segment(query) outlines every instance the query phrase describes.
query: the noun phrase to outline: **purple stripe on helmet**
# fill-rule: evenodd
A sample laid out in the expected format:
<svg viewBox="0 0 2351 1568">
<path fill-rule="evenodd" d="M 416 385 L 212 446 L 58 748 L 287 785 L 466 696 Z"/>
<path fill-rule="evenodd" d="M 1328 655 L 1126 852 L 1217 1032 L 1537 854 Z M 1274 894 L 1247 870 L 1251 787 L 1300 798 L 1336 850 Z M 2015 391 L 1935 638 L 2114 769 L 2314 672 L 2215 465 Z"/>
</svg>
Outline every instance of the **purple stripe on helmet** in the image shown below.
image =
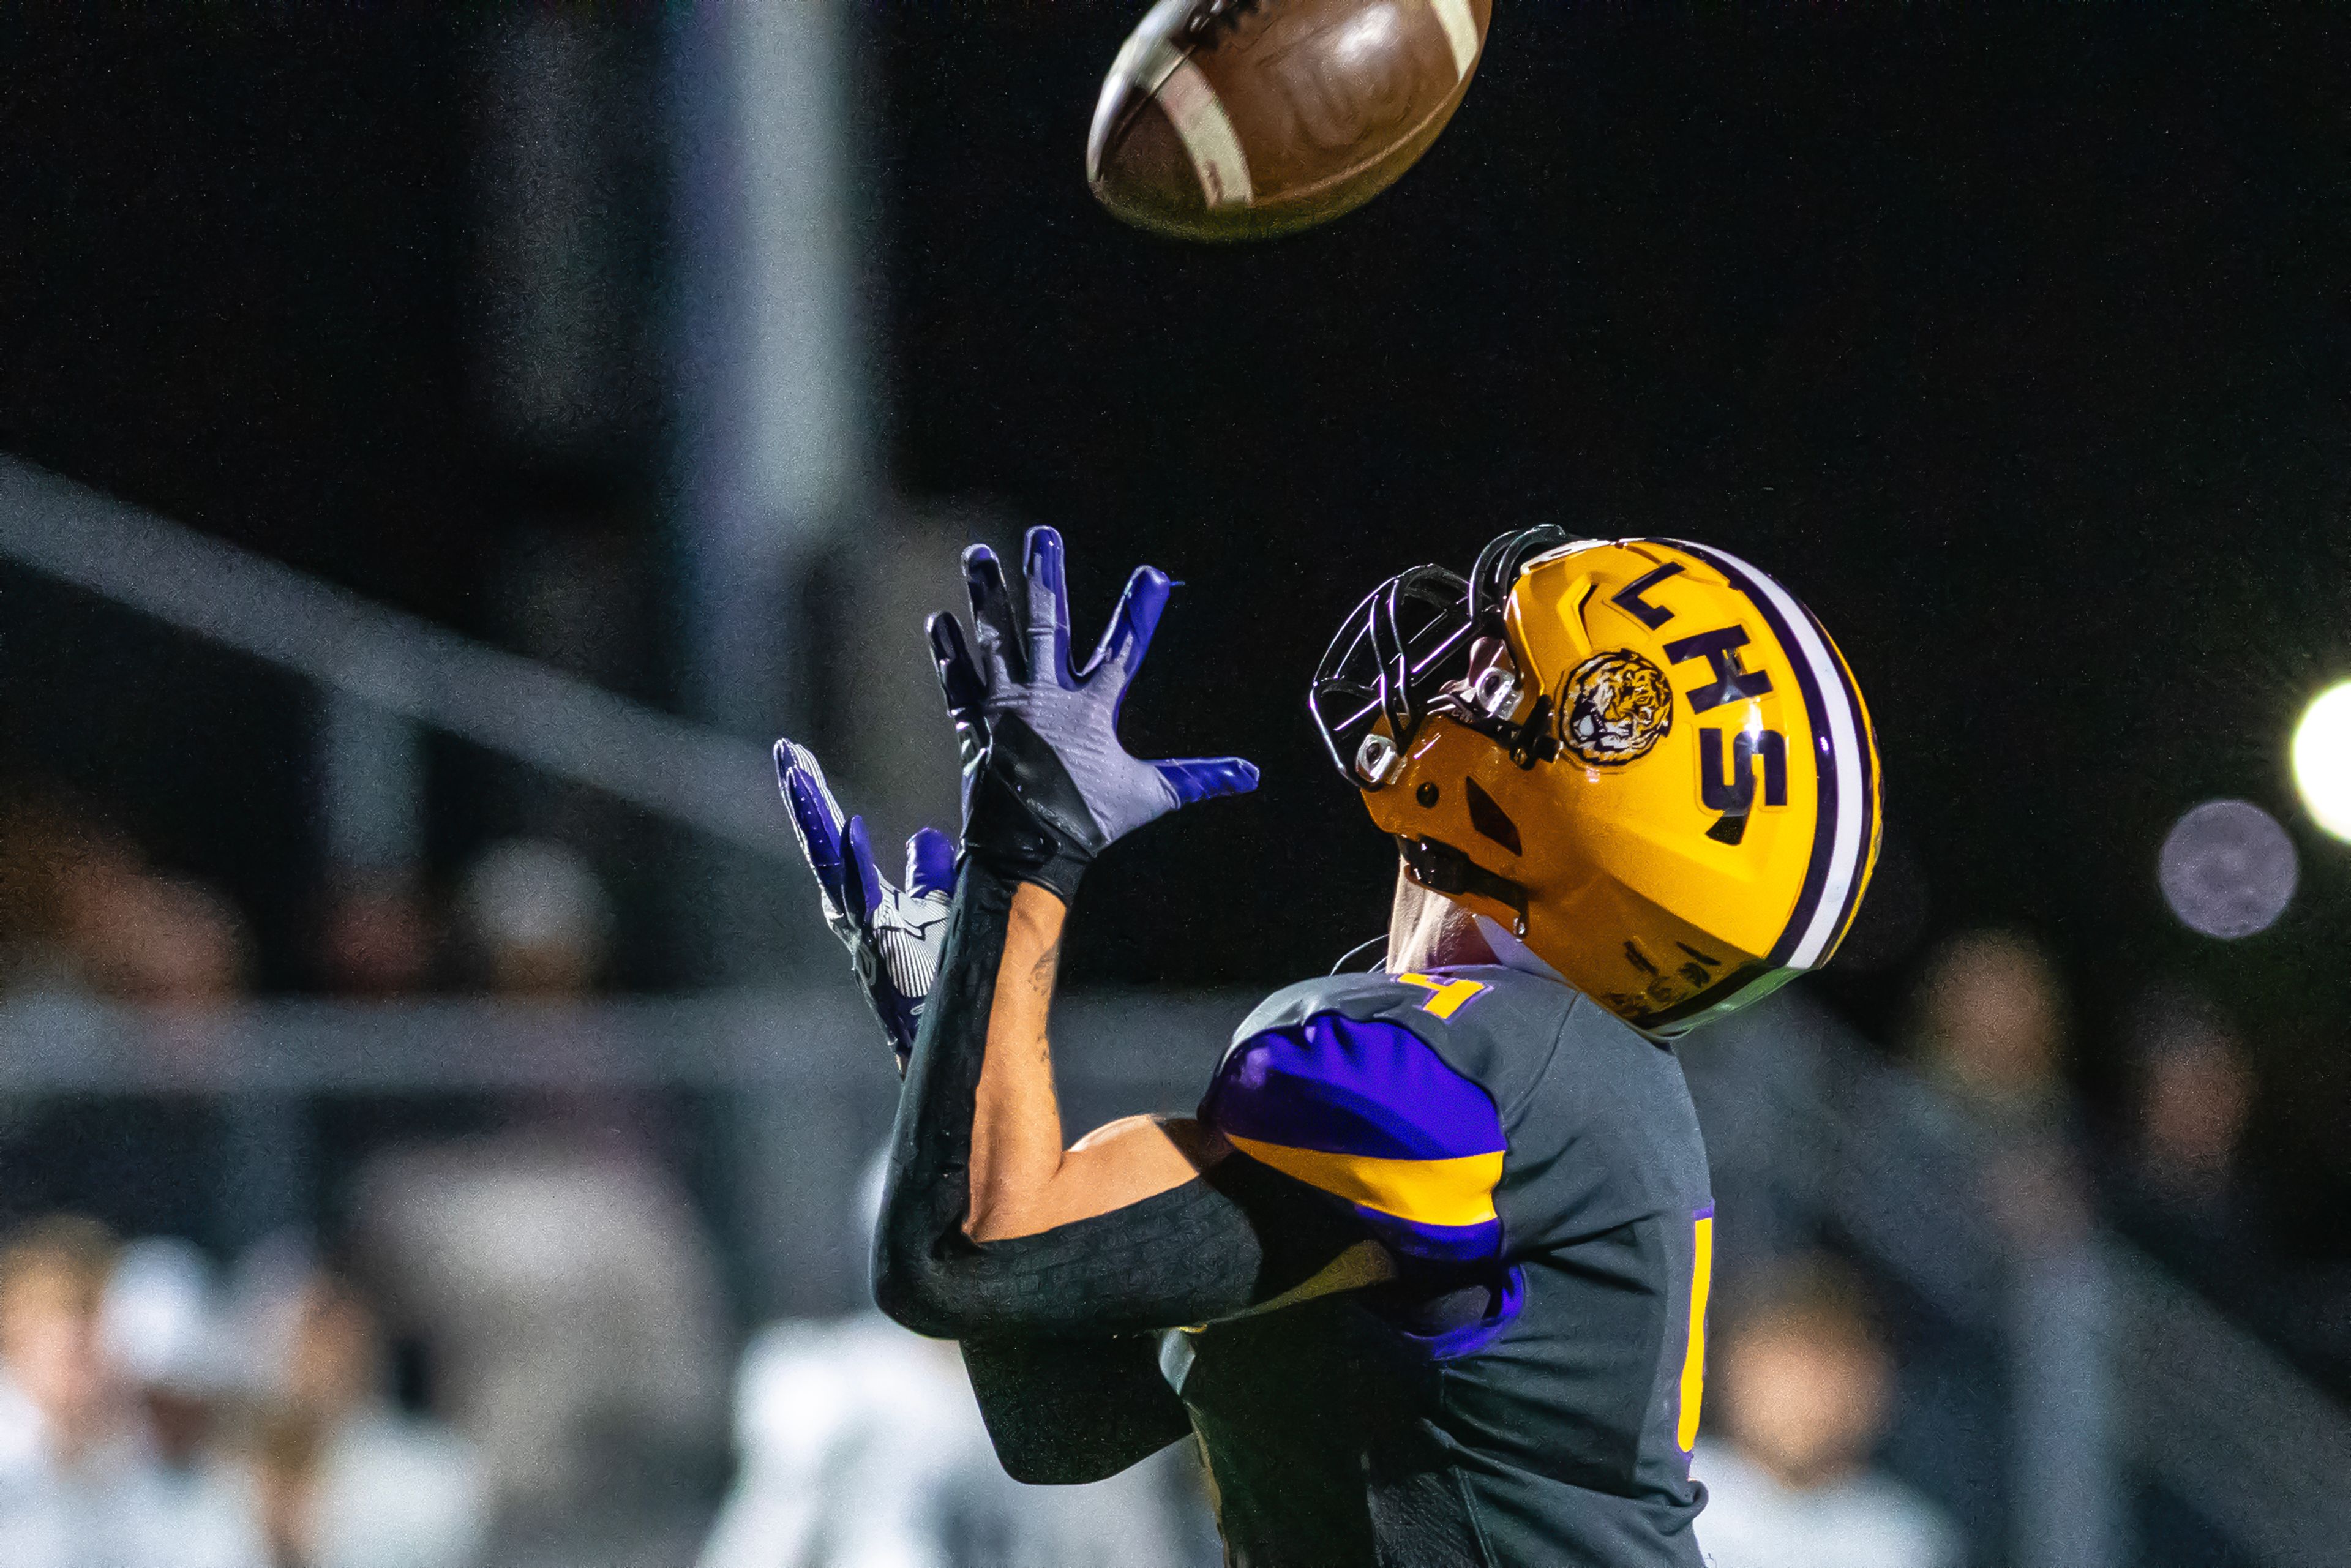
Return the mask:
<svg viewBox="0 0 2351 1568">
<path fill-rule="evenodd" d="M 1240 1042 L 1227 1055 L 1198 1110 L 1201 1120 L 1225 1134 L 1315 1152 L 1399 1159 L 1446 1159 L 1507 1151 L 1508 1145 L 1495 1105 L 1482 1090 L 1450 1068 L 1422 1040 L 1397 1024 L 1321 1013 L 1299 1025 L 1267 1030 Z"/>
<path fill-rule="evenodd" d="M 1855 869 L 1831 938 L 1832 947 L 1851 923 L 1865 888 L 1870 848 L 1877 836 L 1876 757 L 1865 710 L 1853 675 L 1841 652 L 1821 622 L 1806 608 L 1852 708 L 1860 770 L 1860 798 L 1856 807 L 1861 818 Z"/>
<path fill-rule="evenodd" d="M 1820 901 L 1834 854 L 1834 831 L 1839 803 L 1832 727 L 1824 697 L 1792 630 L 1767 595 L 1758 590 L 1740 564 L 1712 549 L 1687 541 L 1667 539 L 1659 541 L 1700 558 L 1722 574 L 1728 585 L 1746 597 L 1773 632 L 1795 674 L 1813 739 L 1813 750 L 1817 774 L 1815 831 L 1805 876 L 1788 922 L 1763 962 L 1769 969 L 1785 966 L 1808 928 Z"/>
</svg>

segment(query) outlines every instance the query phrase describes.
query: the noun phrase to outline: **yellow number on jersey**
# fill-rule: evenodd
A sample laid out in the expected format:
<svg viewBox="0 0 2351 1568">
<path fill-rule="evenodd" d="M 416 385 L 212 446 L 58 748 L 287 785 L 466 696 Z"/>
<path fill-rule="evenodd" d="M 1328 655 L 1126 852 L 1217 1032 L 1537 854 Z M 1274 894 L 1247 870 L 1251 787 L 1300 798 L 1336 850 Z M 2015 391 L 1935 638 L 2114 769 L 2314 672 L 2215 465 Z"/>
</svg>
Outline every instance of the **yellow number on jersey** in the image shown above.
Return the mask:
<svg viewBox="0 0 2351 1568">
<path fill-rule="evenodd" d="M 1463 978 L 1447 979 L 1419 973 L 1401 973 L 1393 977 L 1398 981 L 1427 989 L 1432 993 L 1421 1005 L 1423 1010 L 1441 1019 L 1447 1019 L 1489 987 L 1483 983 Z"/>
<path fill-rule="evenodd" d="M 1706 1339 L 1705 1320 L 1712 1273 L 1713 1213 L 1711 1207 L 1701 1211 L 1694 1219 L 1694 1260 L 1686 1354 L 1681 1375 L 1677 1444 L 1686 1452 L 1693 1449 L 1698 1429 L 1702 1397 Z"/>
</svg>

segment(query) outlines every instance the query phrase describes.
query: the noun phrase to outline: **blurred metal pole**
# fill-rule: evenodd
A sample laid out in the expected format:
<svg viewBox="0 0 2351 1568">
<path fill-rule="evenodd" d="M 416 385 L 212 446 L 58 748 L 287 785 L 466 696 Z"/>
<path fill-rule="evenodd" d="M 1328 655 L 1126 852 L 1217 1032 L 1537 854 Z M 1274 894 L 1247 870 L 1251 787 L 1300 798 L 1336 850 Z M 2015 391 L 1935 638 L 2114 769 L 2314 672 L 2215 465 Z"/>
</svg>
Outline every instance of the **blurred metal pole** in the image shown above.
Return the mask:
<svg viewBox="0 0 2351 1568">
<path fill-rule="evenodd" d="M 424 852 L 424 758 L 422 728 L 401 712 L 355 694 L 351 687 L 408 694 L 415 683 L 400 657 L 377 649 L 347 670 L 348 685 L 320 690 L 317 743 L 320 818 L 329 873 L 346 886 L 406 887 L 421 875 Z M 298 1094 L 264 1082 L 246 1084 L 224 1101 L 223 1218 L 233 1243 L 241 1249 L 288 1228 L 307 1231 L 312 1217 L 314 1160 L 308 1104 Z"/>
<path fill-rule="evenodd" d="M 404 886 L 420 874 L 423 853 L 424 759 L 421 727 L 398 709 L 361 695 L 353 688 L 397 694 L 402 702 L 413 701 L 414 674 L 403 658 L 385 648 L 361 649 L 344 661 L 344 684 L 322 687 L 319 695 L 316 770 L 320 823 L 329 873 L 340 884 Z M 270 1085 L 266 1071 L 223 1099 L 224 1155 L 219 1171 L 221 1223 L 230 1244 L 242 1249 L 287 1229 L 307 1232 L 312 1216 L 314 1161 L 308 1105 L 299 1093 Z"/>
<path fill-rule="evenodd" d="M 291 1230 L 307 1238 L 314 1213 L 316 1165 L 308 1105 L 298 1092 L 259 1084 L 242 1085 L 224 1098 L 220 1108 L 224 1156 L 216 1169 L 221 1186 L 215 1197 L 223 1242 L 238 1252 L 269 1237 Z"/>
<path fill-rule="evenodd" d="M 674 95 L 681 158 L 676 186 L 679 356 L 677 486 L 674 519 L 682 647 L 689 706 L 715 727 L 760 741 L 810 720 L 796 673 L 806 661 L 798 618 L 800 582 L 821 541 L 868 506 L 872 486 L 867 370 L 851 218 L 850 6 L 838 0 L 801 0 L 785 6 L 722 0 L 675 13 Z M 716 868 L 705 891 L 708 952 L 716 977 L 734 983 L 772 982 L 780 956 L 808 957 L 819 931 L 796 885 L 778 898 L 773 877 L 737 857 Z"/>
<path fill-rule="evenodd" d="M 319 771 L 325 845 L 330 864 L 340 873 L 400 881 L 415 875 L 423 861 L 424 772 L 422 737 L 417 727 L 404 716 L 346 691 L 330 689 L 321 695 Z"/>
<path fill-rule="evenodd" d="M 2112 1373 L 2116 1348 L 2109 1286 L 2095 1248 L 2085 1239 L 2016 1258 L 2011 1282 L 2011 1405 L 2015 1420 L 2011 1480 L 2013 1541 L 2011 1560 L 2019 1568 L 2121 1568 L 2131 1560 L 2122 1535 L 2126 1528 L 2114 1443 Z"/>
<path fill-rule="evenodd" d="M 810 702 L 796 675 L 809 664 L 799 616 L 803 580 L 824 538 L 870 504 L 872 486 L 867 369 L 852 223 L 852 7 L 841 0 L 799 0 L 788 5 L 722 0 L 678 10 L 674 34 L 680 355 L 677 497 L 674 521 L 688 701 L 704 719 L 750 740 L 810 727 Z M 759 1313 L 832 1310 L 810 1286 L 809 1262 L 834 1245 L 842 1219 L 831 1205 L 812 1205 L 800 1166 L 824 1130 L 811 1126 L 808 1107 L 770 1092 L 743 1096 L 737 1138 L 747 1256 L 761 1260 L 745 1283 Z M 810 888 L 740 855 L 721 852 L 693 892 L 685 928 L 699 932 L 712 977 L 729 984 L 773 984 L 784 971 L 835 973 L 830 940 L 815 917 Z"/>
</svg>

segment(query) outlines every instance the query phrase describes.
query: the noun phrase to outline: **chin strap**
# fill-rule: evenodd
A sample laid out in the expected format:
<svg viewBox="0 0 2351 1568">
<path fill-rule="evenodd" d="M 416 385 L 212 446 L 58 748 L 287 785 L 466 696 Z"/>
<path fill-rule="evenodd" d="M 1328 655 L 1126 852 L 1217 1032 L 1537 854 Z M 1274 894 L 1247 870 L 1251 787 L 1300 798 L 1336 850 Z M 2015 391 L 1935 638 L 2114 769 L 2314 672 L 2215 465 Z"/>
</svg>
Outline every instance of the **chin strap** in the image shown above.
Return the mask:
<svg viewBox="0 0 2351 1568">
<path fill-rule="evenodd" d="M 1522 938 L 1528 928 L 1529 896 L 1524 885 L 1482 868 L 1458 848 L 1429 838 L 1398 835 L 1397 842 L 1409 874 L 1417 884 L 1439 894 L 1481 896 L 1512 910 L 1516 917 L 1515 935 Z"/>
</svg>

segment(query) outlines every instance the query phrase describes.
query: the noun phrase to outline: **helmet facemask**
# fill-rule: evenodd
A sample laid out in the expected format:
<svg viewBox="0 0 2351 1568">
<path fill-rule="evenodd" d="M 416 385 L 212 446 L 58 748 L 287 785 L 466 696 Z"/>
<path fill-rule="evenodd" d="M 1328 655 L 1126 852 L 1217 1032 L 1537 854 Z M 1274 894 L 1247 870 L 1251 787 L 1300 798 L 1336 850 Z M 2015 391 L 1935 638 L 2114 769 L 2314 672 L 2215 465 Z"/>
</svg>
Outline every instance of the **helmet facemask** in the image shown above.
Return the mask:
<svg viewBox="0 0 2351 1568">
<path fill-rule="evenodd" d="M 1466 662 L 1470 628 L 1466 580 L 1440 567 L 1424 564 L 1396 575 L 1376 588 L 1352 611 L 1326 652 L 1310 689 L 1310 711 L 1333 766 L 1358 789 L 1376 789 L 1389 781 L 1431 710 L 1432 699 Z"/>
<path fill-rule="evenodd" d="M 1382 583 L 1350 613 L 1327 650 L 1310 691 L 1310 710 L 1334 767 L 1361 790 L 1382 789 L 1400 772 L 1401 759 L 1428 717 L 1439 713 L 1502 744 L 1523 768 L 1557 755 L 1551 696 L 1537 693 L 1532 708 L 1519 718 L 1523 694 L 1515 656 L 1509 650 L 1503 614 L 1510 588 L 1530 561 L 1572 542 L 1564 529 L 1545 525 L 1500 536 L 1483 549 L 1468 580 L 1433 564 L 1414 568 Z M 1503 651 L 1471 666 L 1472 640 L 1494 639 Z"/>
</svg>

